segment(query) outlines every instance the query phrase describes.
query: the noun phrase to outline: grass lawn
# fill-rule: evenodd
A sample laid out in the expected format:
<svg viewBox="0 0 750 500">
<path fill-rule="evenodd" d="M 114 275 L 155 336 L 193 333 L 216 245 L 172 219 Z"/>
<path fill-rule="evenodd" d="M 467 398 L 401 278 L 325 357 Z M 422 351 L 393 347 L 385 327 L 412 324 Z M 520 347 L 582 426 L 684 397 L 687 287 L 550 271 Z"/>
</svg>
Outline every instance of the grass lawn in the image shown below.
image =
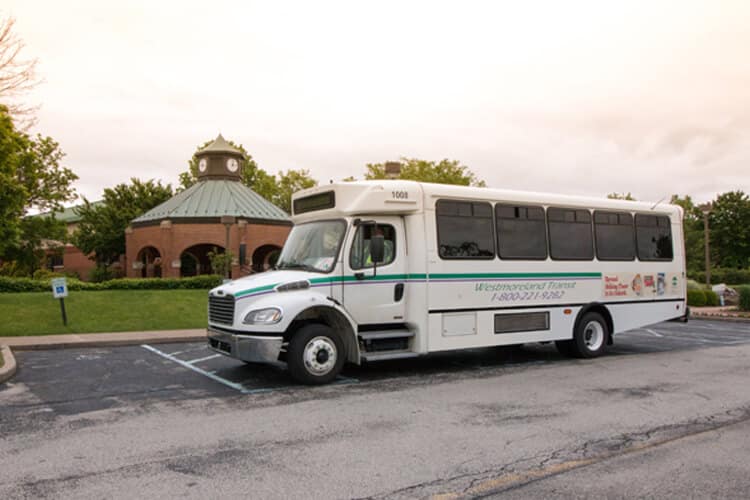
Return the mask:
<svg viewBox="0 0 750 500">
<path fill-rule="evenodd" d="M 2 351 L 0 351 L 0 367 L 1 369 L 4 365 L 4 357 L 3 359 Z"/>
<path fill-rule="evenodd" d="M 72 291 L 65 301 L 69 326 L 63 327 L 59 301 L 53 298 L 51 293 L 0 293 L 0 336 L 11 336 L 80 333 L 87 333 L 204 328 L 207 324 L 207 290 L 113 290 L 109 291 Z"/>
</svg>

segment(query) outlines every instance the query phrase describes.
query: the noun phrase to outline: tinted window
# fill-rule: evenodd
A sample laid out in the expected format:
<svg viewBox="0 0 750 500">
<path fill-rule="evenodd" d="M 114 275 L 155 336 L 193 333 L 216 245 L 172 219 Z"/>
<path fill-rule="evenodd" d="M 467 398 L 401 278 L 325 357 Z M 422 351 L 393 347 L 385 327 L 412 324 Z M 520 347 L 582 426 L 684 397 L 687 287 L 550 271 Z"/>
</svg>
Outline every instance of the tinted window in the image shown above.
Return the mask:
<svg viewBox="0 0 750 500">
<path fill-rule="evenodd" d="M 294 200 L 293 205 L 293 210 L 295 214 L 301 214 L 313 211 L 327 209 L 335 207 L 335 193 L 332 191 L 317 194 Z"/>
<path fill-rule="evenodd" d="M 635 256 L 635 238 L 632 215 L 628 213 L 621 213 L 603 212 L 597 211 L 594 215 L 595 238 L 597 258 L 601 260 L 634 260 Z"/>
<path fill-rule="evenodd" d="M 544 211 L 543 207 L 528 206 L 496 205 L 495 209 L 497 229 L 498 253 L 502 259 L 547 259 L 547 242 L 546 227 L 544 217 Z"/>
<path fill-rule="evenodd" d="M 639 260 L 672 260 L 673 256 L 672 238 L 670 221 L 668 217 L 651 215 L 637 214 L 635 218 L 636 228 L 637 251 Z"/>
<path fill-rule="evenodd" d="M 553 259 L 568 260 L 593 260 L 593 241 L 591 225 L 591 215 L 589 211 L 584 209 L 573 209 L 549 208 L 547 212 L 550 247 L 550 255 Z"/>
<path fill-rule="evenodd" d="M 370 253 L 370 242 L 373 234 L 381 233 L 384 237 L 384 261 L 378 262 L 378 266 L 390 264 L 395 259 L 396 239 L 396 234 L 393 226 L 378 224 L 376 232 L 374 224 L 363 224 L 358 227 L 355 234 L 350 255 L 350 267 L 353 269 L 359 269 L 373 267 L 373 262 Z"/>
<path fill-rule="evenodd" d="M 439 253 L 442 258 L 449 259 L 489 259 L 494 257 L 494 238 L 492 218 L 492 206 L 488 203 L 484 203 L 438 200 L 436 207 L 436 213 Z"/>
</svg>

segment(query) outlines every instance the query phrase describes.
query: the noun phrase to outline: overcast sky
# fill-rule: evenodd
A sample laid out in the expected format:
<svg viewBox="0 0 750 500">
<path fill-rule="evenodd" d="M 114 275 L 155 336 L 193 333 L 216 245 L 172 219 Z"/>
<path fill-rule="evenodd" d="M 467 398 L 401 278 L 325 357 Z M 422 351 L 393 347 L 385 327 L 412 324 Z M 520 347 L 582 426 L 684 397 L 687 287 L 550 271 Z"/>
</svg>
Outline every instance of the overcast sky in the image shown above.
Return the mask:
<svg viewBox="0 0 750 500">
<path fill-rule="evenodd" d="M 458 159 L 493 187 L 598 195 L 630 191 L 639 199 L 655 201 L 673 193 L 687 193 L 702 201 L 731 188 L 750 191 L 750 2 L 745 0 L 603 1 L 378 1 L 260 1 L 69 1 L 4 0 L 0 14 L 15 16 L 17 34 L 26 41 L 25 56 L 38 58 L 43 83 L 26 100 L 41 105 L 37 130 L 56 139 L 67 154 L 65 163 L 79 175 L 78 192 L 96 200 L 103 189 L 134 177 L 159 179 L 174 184 L 197 145 L 221 132 L 227 138 L 243 144 L 263 168 L 274 174 L 281 169 L 306 168 L 321 182 L 362 174 L 366 163 L 408 157 Z"/>
</svg>

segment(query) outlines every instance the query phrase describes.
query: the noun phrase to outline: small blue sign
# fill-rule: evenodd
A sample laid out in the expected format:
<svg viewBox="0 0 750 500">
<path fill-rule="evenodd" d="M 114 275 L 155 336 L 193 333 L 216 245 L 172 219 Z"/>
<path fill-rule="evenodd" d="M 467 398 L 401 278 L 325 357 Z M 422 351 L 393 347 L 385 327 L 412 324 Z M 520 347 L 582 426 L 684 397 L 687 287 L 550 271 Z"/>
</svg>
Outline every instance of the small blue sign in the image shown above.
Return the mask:
<svg viewBox="0 0 750 500">
<path fill-rule="evenodd" d="M 56 278 L 52 280 L 51 286 L 52 285 L 53 295 L 54 299 L 67 297 L 68 293 L 67 284 L 65 278 Z"/>
</svg>

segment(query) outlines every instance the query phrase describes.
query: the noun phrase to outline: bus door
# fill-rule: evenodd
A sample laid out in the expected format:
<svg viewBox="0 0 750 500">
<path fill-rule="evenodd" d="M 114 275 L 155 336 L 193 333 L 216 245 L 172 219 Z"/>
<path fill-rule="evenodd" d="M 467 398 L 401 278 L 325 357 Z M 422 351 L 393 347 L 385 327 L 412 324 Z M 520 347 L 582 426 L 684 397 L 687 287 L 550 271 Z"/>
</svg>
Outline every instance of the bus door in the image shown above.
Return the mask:
<svg viewBox="0 0 750 500">
<path fill-rule="evenodd" d="M 403 218 L 394 216 L 379 217 L 363 219 L 349 231 L 349 237 L 344 248 L 342 272 L 343 276 L 340 291 L 341 301 L 348 312 L 359 325 L 382 325 L 404 322 L 406 276 L 407 272 L 405 236 Z M 372 236 L 380 233 L 384 239 L 383 261 L 375 265 L 370 254 L 370 245 Z"/>
</svg>

